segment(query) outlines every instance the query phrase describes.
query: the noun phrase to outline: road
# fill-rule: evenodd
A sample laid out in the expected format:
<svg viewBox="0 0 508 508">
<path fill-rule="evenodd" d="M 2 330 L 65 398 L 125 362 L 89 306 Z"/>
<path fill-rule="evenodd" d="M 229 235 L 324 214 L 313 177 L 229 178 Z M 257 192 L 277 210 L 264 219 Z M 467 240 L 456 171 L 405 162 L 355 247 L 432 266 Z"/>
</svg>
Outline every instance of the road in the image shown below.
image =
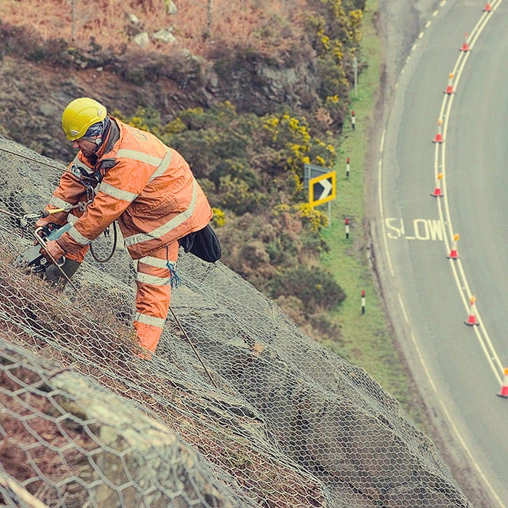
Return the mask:
<svg viewBox="0 0 508 508">
<path fill-rule="evenodd" d="M 508 149 L 505 142 L 508 132 L 507 67 L 508 38 L 505 31 L 508 21 L 508 0 L 491 2 L 492 12 L 483 13 L 486 4 L 476 0 L 448 0 L 435 5 L 435 10 L 421 15 L 422 24 L 404 61 L 392 61 L 395 78 L 385 96 L 383 121 L 374 139 L 379 151 L 373 153 L 374 181 L 370 198 L 372 235 L 378 270 L 388 310 L 410 366 L 447 445 L 447 453 L 455 463 L 454 473 L 467 495 L 473 493 L 477 506 L 508 507 L 508 400 L 497 397 L 503 380 L 503 368 L 508 366 L 508 290 L 508 271 L 505 252 L 508 241 Z M 459 260 L 447 259 L 453 248 L 458 251 Z M 467 326 L 464 322 L 471 319 L 480 321 L 480 326 Z M 437 186 L 444 195 L 438 198 L 431 196 Z M 432 143 L 437 134 L 445 139 L 443 143 Z M 443 93 L 451 83 L 454 94 Z M 471 51 L 459 51 L 465 43 Z M 457 243 L 451 241 L 459 233 Z"/>
</svg>

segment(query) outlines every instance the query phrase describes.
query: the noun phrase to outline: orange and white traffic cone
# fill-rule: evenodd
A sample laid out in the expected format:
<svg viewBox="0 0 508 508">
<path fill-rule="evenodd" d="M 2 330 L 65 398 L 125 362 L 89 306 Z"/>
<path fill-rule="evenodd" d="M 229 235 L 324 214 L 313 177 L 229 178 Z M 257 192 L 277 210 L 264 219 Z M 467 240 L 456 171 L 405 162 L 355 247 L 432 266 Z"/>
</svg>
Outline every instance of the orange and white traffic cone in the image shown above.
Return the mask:
<svg viewBox="0 0 508 508">
<path fill-rule="evenodd" d="M 460 47 L 460 51 L 466 52 L 470 50 L 470 47 L 468 41 L 468 34 L 466 31 L 464 42 L 461 48 Z"/>
<path fill-rule="evenodd" d="M 453 86 L 453 80 L 454 76 L 453 73 L 450 73 L 449 76 L 448 84 L 446 90 L 446 94 L 450 95 L 454 93 Z"/>
<path fill-rule="evenodd" d="M 433 140 L 434 143 L 441 143 L 443 142 L 442 129 L 442 119 L 439 119 L 438 122 L 438 131 L 436 135 Z"/>
<path fill-rule="evenodd" d="M 455 234 L 453 238 L 452 245 L 450 253 L 448 257 L 448 259 L 457 259 L 459 258 L 457 248 L 457 242 L 459 238 L 459 234 Z"/>
<path fill-rule="evenodd" d="M 503 398 L 508 398 L 508 368 L 504 368 L 504 377 L 502 386 L 500 392 L 496 395 Z"/>
<path fill-rule="evenodd" d="M 488 12 L 490 13 L 492 9 L 490 3 L 487 3 L 484 8 L 484 12 Z"/>
<path fill-rule="evenodd" d="M 473 295 L 470 299 L 470 310 L 469 314 L 468 319 L 465 323 L 466 325 L 473 326 L 478 326 L 479 324 L 476 313 L 476 306 L 475 302 L 476 300 L 474 296 Z"/>
<path fill-rule="evenodd" d="M 438 173 L 436 181 L 436 185 L 433 193 L 431 193 L 431 196 L 436 197 L 442 197 L 443 195 L 441 187 L 441 181 L 443 177 L 443 175 L 442 173 Z"/>
</svg>

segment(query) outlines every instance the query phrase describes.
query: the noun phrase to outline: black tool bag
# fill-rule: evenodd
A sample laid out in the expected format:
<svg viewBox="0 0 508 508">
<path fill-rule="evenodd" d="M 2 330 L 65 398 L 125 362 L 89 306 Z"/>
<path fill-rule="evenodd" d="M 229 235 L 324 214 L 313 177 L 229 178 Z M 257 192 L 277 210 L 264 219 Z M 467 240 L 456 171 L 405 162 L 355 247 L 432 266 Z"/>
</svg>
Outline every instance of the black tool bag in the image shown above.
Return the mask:
<svg viewBox="0 0 508 508">
<path fill-rule="evenodd" d="M 209 224 L 206 227 L 196 232 L 191 233 L 178 240 L 180 246 L 183 247 L 185 252 L 190 252 L 205 261 L 210 262 L 214 262 L 220 259 L 221 255 L 221 250 L 220 243 L 216 235 Z"/>
</svg>

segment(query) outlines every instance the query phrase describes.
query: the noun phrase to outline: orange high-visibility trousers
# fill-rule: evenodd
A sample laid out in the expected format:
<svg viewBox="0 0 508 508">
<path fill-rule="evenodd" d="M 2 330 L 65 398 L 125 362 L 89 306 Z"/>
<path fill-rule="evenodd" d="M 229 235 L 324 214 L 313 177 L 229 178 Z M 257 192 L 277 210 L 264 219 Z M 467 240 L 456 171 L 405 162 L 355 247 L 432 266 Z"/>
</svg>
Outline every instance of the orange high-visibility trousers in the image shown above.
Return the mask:
<svg viewBox="0 0 508 508">
<path fill-rule="evenodd" d="M 179 241 L 175 241 L 161 248 L 147 256 L 136 261 L 136 283 L 137 287 L 136 304 L 136 312 L 133 325 L 137 332 L 137 337 L 142 347 L 154 352 L 160 339 L 169 309 L 171 294 L 171 273 L 167 263 L 176 263 L 178 255 Z"/>
</svg>

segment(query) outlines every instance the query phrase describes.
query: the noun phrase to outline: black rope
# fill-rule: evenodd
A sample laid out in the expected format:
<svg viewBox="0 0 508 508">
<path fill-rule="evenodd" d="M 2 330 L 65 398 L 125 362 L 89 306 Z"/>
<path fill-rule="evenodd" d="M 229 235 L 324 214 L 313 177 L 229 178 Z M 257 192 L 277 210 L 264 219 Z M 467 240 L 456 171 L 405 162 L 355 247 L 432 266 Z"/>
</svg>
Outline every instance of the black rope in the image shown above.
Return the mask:
<svg viewBox="0 0 508 508">
<path fill-rule="evenodd" d="M 99 259 L 97 256 L 93 247 L 93 241 L 90 246 L 90 251 L 95 261 L 99 263 L 105 263 L 109 261 L 112 257 L 116 249 L 117 241 L 117 236 L 116 222 L 113 222 L 112 227 L 113 225 L 113 244 L 111 252 L 107 258 L 105 259 Z"/>
</svg>

